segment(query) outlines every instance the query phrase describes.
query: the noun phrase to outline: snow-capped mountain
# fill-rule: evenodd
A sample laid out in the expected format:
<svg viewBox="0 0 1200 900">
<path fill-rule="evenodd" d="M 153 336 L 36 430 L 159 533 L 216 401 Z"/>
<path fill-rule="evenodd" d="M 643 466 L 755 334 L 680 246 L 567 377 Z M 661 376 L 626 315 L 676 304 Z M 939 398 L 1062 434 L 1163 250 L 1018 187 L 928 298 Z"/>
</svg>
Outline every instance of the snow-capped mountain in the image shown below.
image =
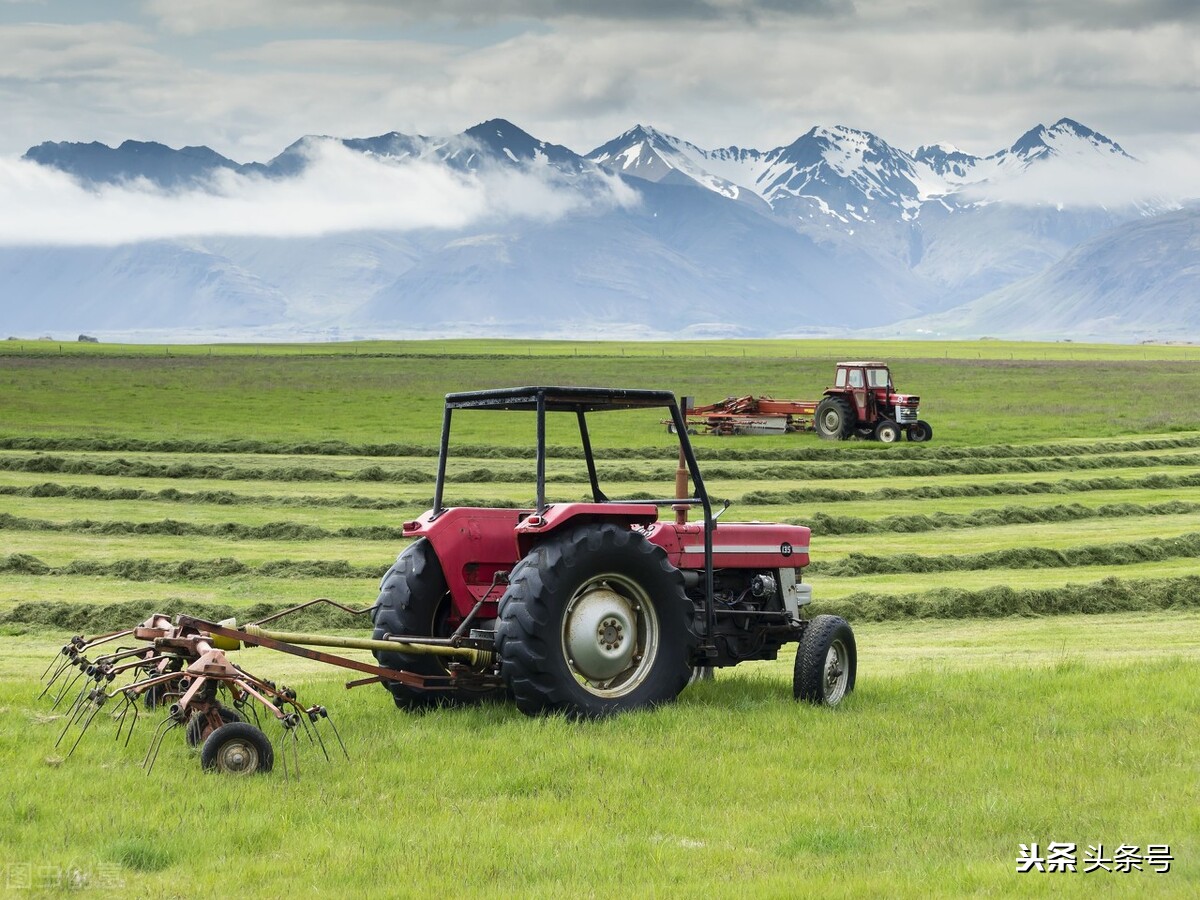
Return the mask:
<svg viewBox="0 0 1200 900">
<path fill-rule="evenodd" d="M 741 186 L 735 179 L 745 171 L 751 171 L 760 156 L 757 150 L 743 154 L 735 148 L 710 153 L 688 142 L 665 134 L 653 128 L 640 124 L 589 153 L 587 159 L 616 173 L 658 183 L 698 185 L 729 199 L 760 205 L 761 196 L 754 189 Z"/>
<path fill-rule="evenodd" d="M 398 168 L 419 160 L 424 172 L 445 171 L 477 188 L 496 172 L 533 179 L 501 184 L 501 192 L 548 184 L 558 208 L 554 218 L 496 213 L 451 226 L 348 230 L 299 237 L 228 235 L 137 242 L 116 247 L 0 247 L 0 332 L 116 330 L 138 327 L 270 327 L 370 335 L 412 331 L 505 334 L 780 334 L 876 327 L 945 311 L 1006 289 L 1005 302 L 1038 284 L 1038 302 L 1049 307 L 1069 276 L 1076 282 L 1071 317 L 1086 316 L 1087 297 L 1094 296 L 1111 317 L 1121 298 L 1074 274 L 1039 283 L 1028 279 L 1058 270 L 1085 241 L 1122 232 L 1178 204 L 1179 198 L 1136 204 L 1063 203 L 1037 193 L 1057 166 L 1112 183 L 1141 165 L 1114 141 L 1070 119 L 1031 129 L 1009 146 L 983 157 L 937 142 L 907 152 L 864 130 L 838 125 L 812 127 L 788 144 L 766 150 L 734 146 L 709 150 L 640 124 L 584 155 L 534 137 L 506 120 L 492 119 L 458 134 L 438 137 L 391 132 L 367 138 L 303 137 L 266 162 L 235 162 L 206 147 L 173 148 L 129 140 L 119 146 L 46 142 L 30 149 L 24 159 L 69 173 L 86 187 L 146 181 L 168 193 L 206 191 L 216 183 L 290 184 L 318 164 L 328 145 Z M 968 332 L 988 318 L 957 313 L 938 322 Z M 1188 255 L 1164 239 L 1160 267 Z M 594 201 L 616 183 L 627 196 L 619 203 Z M 1136 277 L 1120 283 L 1131 307 L 1138 303 Z M 1119 262 L 1124 244 L 1114 237 L 1102 249 Z M 1173 303 L 1196 303 L 1175 291 Z M 1054 316 L 1032 319 L 1057 328 Z M 1167 317 L 1165 302 L 1150 317 Z"/>
<path fill-rule="evenodd" d="M 813 210 L 848 228 L 870 219 L 897 218 L 906 221 L 918 217 L 921 206 L 934 197 L 963 206 L 963 200 L 953 195 L 962 187 L 1000 178 L 1015 178 L 1040 161 L 1063 158 L 1081 166 L 1136 161 L 1112 140 L 1066 117 L 1048 128 L 1041 124 L 1022 135 L 1013 145 L 983 158 L 944 143 L 921 146 L 911 154 L 866 131 L 844 126 L 814 127 L 789 145 L 766 150 L 732 147 L 709 151 L 641 124 L 587 154 L 590 160 L 622 174 L 654 181 L 683 179 L 734 199 L 751 192 L 782 213 L 807 218 Z"/>
</svg>

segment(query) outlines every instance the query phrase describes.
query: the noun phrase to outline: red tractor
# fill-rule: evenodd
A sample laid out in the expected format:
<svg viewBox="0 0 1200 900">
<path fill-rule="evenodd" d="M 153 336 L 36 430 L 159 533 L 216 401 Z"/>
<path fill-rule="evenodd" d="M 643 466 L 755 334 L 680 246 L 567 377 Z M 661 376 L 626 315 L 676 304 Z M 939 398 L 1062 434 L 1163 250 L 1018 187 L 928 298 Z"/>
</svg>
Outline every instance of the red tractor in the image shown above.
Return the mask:
<svg viewBox="0 0 1200 900">
<path fill-rule="evenodd" d="M 674 394 L 660 391 L 564 387 L 524 387 L 447 395 L 432 509 L 402 527 L 413 540 L 385 575 L 372 614 L 375 641 L 396 641 L 395 649 L 375 650 L 380 665 L 406 679 L 381 678 L 401 709 L 510 696 L 526 714 L 557 713 L 583 719 L 672 701 L 692 679 L 747 660 L 775 659 L 782 644 L 798 642 L 793 681 L 795 698 L 835 706 L 855 687 L 857 646 L 847 621 L 831 615 L 803 618 L 812 590 L 800 577 L 809 560 L 810 528 L 780 524 L 717 522 Z M 530 508 L 444 507 L 452 416 L 464 411 L 532 413 L 536 430 L 536 500 Z M 667 409 L 680 445 L 674 498 L 611 500 L 601 488 L 587 423 L 592 414 Z M 590 488 L 590 500 L 560 502 L 547 497 L 546 417 L 553 412 L 575 417 Z M 664 506 L 674 510 L 671 522 L 658 519 Z M 688 522 L 690 508 L 699 508 L 701 521 Z M 470 662 L 462 654 L 472 649 L 479 652 Z"/>
<path fill-rule="evenodd" d="M 887 363 L 874 361 L 838 362 L 834 385 L 824 391 L 824 397 L 816 407 L 814 422 L 818 434 L 824 439 L 841 440 L 856 435 L 873 438 L 884 443 L 899 441 L 903 428 L 909 441 L 922 442 L 930 440 L 933 434 L 931 426 L 919 418 L 919 396 L 896 394 Z"/>
</svg>

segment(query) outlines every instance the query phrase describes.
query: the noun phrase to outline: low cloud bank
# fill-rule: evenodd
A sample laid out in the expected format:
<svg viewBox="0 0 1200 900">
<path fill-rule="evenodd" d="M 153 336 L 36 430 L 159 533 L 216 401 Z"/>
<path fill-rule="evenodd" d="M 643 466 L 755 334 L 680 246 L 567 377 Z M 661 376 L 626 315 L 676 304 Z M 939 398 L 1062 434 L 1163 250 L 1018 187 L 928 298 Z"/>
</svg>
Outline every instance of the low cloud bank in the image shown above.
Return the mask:
<svg viewBox="0 0 1200 900">
<path fill-rule="evenodd" d="M 1116 158 L 1101 160 L 1064 156 L 1039 161 L 1018 175 L 999 178 L 964 188 L 961 195 L 967 200 L 1001 202 L 1024 206 L 1059 205 L 1066 207 L 1117 207 L 1133 205 L 1168 206 L 1200 198 L 1200 153 L 1173 151 L 1153 154 L 1138 160 Z"/>
<path fill-rule="evenodd" d="M 61 245 L 108 246 L 154 240 L 217 235 L 294 237 L 363 230 L 461 229 L 492 220 L 519 218 L 553 220 L 577 212 L 636 204 L 637 194 L 618 179 L 599 174 L 573 179 L 548 166 L 496 167 L 471 173 L 458 172 L 433 160 L 387 160 L 350 150 L 334 140 L 310 146 L 308 167 L 299 176 L 278 180 L 220 170 L 207 184 L 183 191 L 167 191 L 144 180 L 86 188 L 68 174 L 23 160 L 0 160 L 0 245 Z"/>
</svg>

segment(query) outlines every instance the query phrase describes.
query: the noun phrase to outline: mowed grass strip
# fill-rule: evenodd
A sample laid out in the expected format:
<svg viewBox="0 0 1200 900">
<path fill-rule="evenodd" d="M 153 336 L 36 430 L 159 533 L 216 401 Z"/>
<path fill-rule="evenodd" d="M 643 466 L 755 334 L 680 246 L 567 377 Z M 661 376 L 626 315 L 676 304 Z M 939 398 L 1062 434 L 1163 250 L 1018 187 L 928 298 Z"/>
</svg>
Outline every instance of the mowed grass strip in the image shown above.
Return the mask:
<svg viewBox="0 0 1200 900">
<path fill-rule="evenodd" d="M 1000 508 L 985 508 L 962 514 L 947 513 L 895 515 L 873 520 L 856 517 L 815 513 L 806 521 L 794 523 L 809 525 L 814 531 L 824 535 L 906 533 L 987 528 L 996 526 L 1072 522 L 1093 519 L 1120 519 L 1139 517 L 1191 516 L 1200 511 L 1200 502 L 1175 500 L 1156 504 L 1145 505 L 1129 503 L 1109 504 L 1093 508 L 1079 504 L 1059 504 L 1037 507 L 1011 505 Z"/>
<path fill-rule="evenodd" d="M 41 531 L 109 535 L 165 535 L 218 537 L 236 541 L 251 540 L 271 540 L 314 541 L 352 538 L 368 541 L 397 541 L 404 538 L 403 530 L 400 526 L 377 525 L 349 526 L 334 530 L 327 529 L 317 525 L 286 521 L 278 521 L 257 525 L 248 525 L 236 522 L 206 524 L 170 519 L 136 522 L 113 520 L 73 520 L 64 522 L 18 517 L 0 512 L 0 531 Z"/>
<path fill-rule="evenodd" d="M 1200 467 L 1200 453 L 1172 453 L 967 460 L 877 460 L 828 464 L 788 463 L 710 463 L 702 469 L 706 480 L 790 479 L 795 481 L 922 477 L 1000 475 L 1098 470 Z M 432 480 L 433 469 L 427 466 L 369 464 L 335 467 L 323 459 L 318 465 L 304 459 L 291 466 L 243 464 L 224 462 L 203 463 L 174 461 L 161 463 L 122 457 L 99 459 L 81 456 L 0 454 L 0 471 L 178 479 L 202 479 L 232 481 L 329 482 L 333 481 L 426 484 Z M 532 482 L 534 473 L 529 463 L 518 466 L 473 463 L 461 460 L 447 470 L 448 483 Z M 676 465 L 609 464 L 598 465 L 601 481 L 649 481 L 672 484 Z M 587 484 L 586 469 L 561 467 L 548 473 L 554 481 Z"/>
<path fill-rule="evenodd" d="M 910 487 L 885 487 L 874 490 L 803 488 L 783 490 L 751 490 L 737 498 L 738 503 L 762 506 L 807 503 L 828 503 L 966 499 L 1008 496 L 1083 494 L 1135 491 L 1182 491 L 1200 487 L 1200 472 L 1182 475 L 1158 474 L 1132 478 L 1110 477 L 1021 482 L 1005 481 L 989 484 L 971 483 L 954 485 L 934 484 Z M 190 491 L 172 487 L 155 491 L 134 487 L 105 487 L 100 483 L 63 485 L 56 482 L 38 482 L 31 484 L 0 484 L 0 496 L 28 498 L 65 498 L 92 501 L 142 501 L 197 504 L 345 507 L 360 509 L 391 509 L 413 501 L 355 494 L 320 496 L 304 494 L 276 495 L 225 490 Z M 738 482 L 713 481 L 713 490 L 731 487 Z M 634 490 L 644 491 L 650 483 L 636 483 Z"/>
<path fill-rule="evenodd" d="M 939 586 L 912 593 L 859 591 L 839 597 L 821 600 L 820 610 L 843 616 L 851 621 L 879 621 L 908 618 L 1002 618 L 1010 616 L 1049 616 L 1067 613 L 1087 614 L 1200 608 L 1200 577 L 1192 569 L 1176 578 L 1105 578 L 1100 581 L 1020 588 L 1005 583 L 977 588 Z"/>
<path fill-rule="evenodd" d="M 198 525 L 217 525 L 232 521 L 244 525 L 260 526 L 283 520 L 330 530 L 402 523 L 429 509 L 433 498 L 416 489 L 407 497 L 380 497 L 352 494 L 324 496 L 300 494 L 285 495 L 210 491 L 188 492 L 170 488 L 155 492 L 132 489 L 44 483 L 28 487 L 0 486 L 5 507 L 12 516 L 67 524 L 70 520 L 149 522 L 165 519 L 183 519 Z M 730 497 L 735 505 L 723 518 L 727 521 L 752 519 L 769 520 L 788 518 L 802 522 L 817 513 L 876 521 L 909 515 L 918 509 L 923 515 L 944 514 L 967 515 L 986 507 L 986 500 L 997 495 L 876 500 L 761 504 L 737 497 L 735 483 L 717 482 L 710 489 L 716 498 Z M 1019 494 L 1021 508 L 1061 507 L 1065 498 L 1090 509 L 1133 502 L 1144 507 L 1177 501 L 1200 502 L 1200 487 Z M 490 491 L 481 485 L 476 496 L 447 495 L 443 501 L 449 506 L 532 508 L 536 499 L 522 487 Z M 660 499 L 649 483 L 607 485 L 610 497 Z M 552 491 L 551 499 L 590 500 L 585 490 Z"/>
<path fill-rule="evenodd" d="M 1038 523 L 1059 523 L 1101 519 L 1107 520 L 1200 515 L 1200 502 L 1174 500 L 1161 503 L 1144 505 L 1127 503 L 1090 507 L 1079 504 L 1060 504 L 1037 507 L 1021 506 L 980 509 L 967 513 L 904 514 L 874 519 L 818 513 L 793 523 L 807 525 L 820 535 L 871 535 L 895 533 L 908 534 L 937 531 L 965 530 Z M 261 524 L 247 524 L 231 521 L 212 523 L 166 519 L 139 521 L 77 519 L 58 521 L 0 513 L 0 531 L 69 533 L 91 535 L 157 535 L 210 537 L 236 541 L 315 541 L 357 539 L 365 541 L 398 541 L 405 538 L 400 525 L 371 524 L 353 525 L 332 529 L 314 524 L 292 521 L 272 521 Z"/>
<path fill-rule="evenodd" d="M 1035 569 L 1133 565 L 1141 563 L 1200 557 L 1200 533 L 1191 533 L 1174 538 L 1158 538 L 1137 542 L 1122 542 L 1056 549 L 1028 546 L 968 555 L 947 554 L 941 555 L 908 554 L 883 556 L 855 552 L 837 561 L 824 562 L 818 559 L 806 569 L 806 574 L 848 578 L 869 575 L 894 574 L 921 574 L 996 569 Z"/>
<path fill-rule="evenodd" d="M 968 447 L 949 447 L 933 444 L 885 446 L 868 441 L 816 442 L 803 438 L 776 440 L 714 438 L 702 435 L 694 436 L 693 443 L 698 457 L 707 460 L 743 460 L 824 461 L 848 459 L 949 459 L 1053 457 L 1191 449 L 1200 446 L 1198 434 L 1027 444 L 997 444 Z M 157 439 L 151 440 L 120 436 L 100 437 L 88 435 L 44 437 L 0 434 L 0 451 L 62 451 L 153 456 L 182 454 L 212 456 L 388 457 L 437 457 L 438 446 L 395 443 L 354 445 L 336 441 L 300 442 L 257 441 L 241 439 L 218 441 Z M 528 459 L 527 447 L 492 445 L 455 446 L 456 458 L 487 459 Z M 654 459 L 662 453 L 656 446 L 604 447 L 608 459 Z M 550 459 L 582 459 L 582 448 L 572 445 L 549 445 L 546 452 Z"/>
<path fill-rule="evenodd" d="M 889 598 L 925 596 L 941 590 L 964 593 L 969 599 L 953 606 L 959 612 L 952 617 L 984 615 L 983 608 L 996 610 L 990 615 L 1052 615 L 1052 609 L 1032 613 L 1020 604 L 1010 609 L 992 603 L 989 592 L 998 589 L 1020 592 L 1059 591 L 1067 588 L 1117 582 L 1129 587 L 1137 602 L 1127 602 L 1122 609 L 1157 609 L 1163 605 L 1153 597 L 1153 583 L 1192 577 L 1200 569 L 1194 559 L 1181 557 L 1162 561 L 1043 569 L 1000 569 L 966 570 L 937 573 L 894 573 L 848 577 L 815 574 L 804 579 L 813 586 L 813 613 L 841 609 L 831 602 L 858 596 L 870 598 L 880 611 L 871 614 L 883 619 L 902 618 L 908 614 L 904 605 L 893 605 Z M 1086 602 L 1089 609 L 1097 608 L 1089 597 L 1079 595 L 1079 612 Z M 949 609 L 935 604 L 930 609 Z"/>
<path fill-rule="evenodd" d="M 1197 829 L 1200 709 L 1195 616 L 1068 618 L 1044 630 L 1036 623 L 998 623 L 994 633 L 974 622 L 864 625 L 859 634 L 863 661 L 857 690 L 842 709 L 830 712 L 793 703 L 786 661 L 733 670 L 686 690 L 675 706 L 591 724 L 526 718 L 507 705 L 405 716 L 377 687 L 344 692 L 341 675 L 262 651 L 242 651 L 242 664 L 268 677 L 286 677 L 305 701 L 328 705 L 352 757 L 329 765 L 313 749 L 302 750 L 300 779 L 283 788 L 281 774 L 246 780 L 205 777 L 177 734 L 170 735 L 154 770 L 173 790 L 151 790 L 139 765 L 154 722 L 140 724 L 128 749 L 113 744 L 114 724 L 102 718 L 68 761 L 52 745 L 64 722 L 32 699 L 54 643 L 13 638 L 0 665 L 0 757 L 13 801 L 1 809 L 0 850 L 7 860 L 92 875 L 116 867 L 125 892 L 212 894 L 309 891 L 316 877 L 345 891 L 370 895 L 379 885 L 378 860 L 392 857 L 401 834 L 406 862 L 388 891 L 492 896 L 514 883 L 536 894 L 625 894 L 631 870 L 647 894 L 727 896 L 812 894 L 913 896 L 1027 893 L 1030 878 L 1056 877 L 1055 893 L 1092 897 L 1099 877 L 1136 895 L 1154 890 L 1186 896 L 1200 879 Z M 1176 860 L 1169 874 L 1018 875 L 1014 869 L 1020 843 L 1170 843 Z M 259 848 L 233 865 L 196 868 L 194 854 L 175 839 L 181 815 L 186 822 L 233 821 Z M 1113 661 L 1097 643 L 1096 634 L 1113 634 L 1123 653 Z M 721 761 L 696 778 L 699 751 Z M 113 814 L 136 797 L 137 816 Z M 538 851 L 514 852 L 514 835 Z"/>
<path fill-rule="evenodd" d="M 73 567 L 34 574 L 10 574 L 0 568 L 0 635 L 23 634 L 52 634 L 75 627 L 70 622 L 112 623 L 114 628 L 127 626 L 130 620 L 141 622 L 152 612 L 183 613 L 216 620 L 230 614 L 249 622 L 245 610 L 262 605 L 274 610 L 306 603 L 317 598 L 327 598 L 354 608 L 368 607 L 377 597 L 380 578 L 387 564 L 369 570 L 366 566 L 351 572 L 341 565 L 309 565 L 285 562 L 261 567 L 244 567 L 242 574 L 205 575 L 218 567 L 205 565 L 206 561 L 191 561 L 175 566 L 139 565 L 137 560 L 110 563 L 112 574 L 62 574 Z M 333 617 L 318 619 L 311 617 L 308 624 L 317 628 L 357 626 L 360 633 L 370 628 L 367 620 L 348 624 Z M 111 607 L 121 607 L 117 614 L 103 612 Z M 77 570 L 87 573 L 87 565 Z"/>
</svg>

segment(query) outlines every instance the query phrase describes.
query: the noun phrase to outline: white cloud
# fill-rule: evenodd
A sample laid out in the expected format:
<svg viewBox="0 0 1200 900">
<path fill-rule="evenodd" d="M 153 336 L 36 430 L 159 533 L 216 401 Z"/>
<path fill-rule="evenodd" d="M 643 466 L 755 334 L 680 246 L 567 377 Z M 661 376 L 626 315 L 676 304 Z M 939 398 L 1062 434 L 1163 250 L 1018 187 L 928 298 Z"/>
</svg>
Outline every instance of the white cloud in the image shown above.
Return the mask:
<svg viewBox="0 0 1200 900">
<path fill-rule="evenodd" d="M 142 241 L 213 235 L 310 236 L 334 232 L 364 230 L 458 229 L 487 221 L 515 217 L 551 220 L 595 208 L 636 203 L 636 194 L 618 180 L 599 176 L 584 189 L 567 183 L 559 171 L 541 166 L 498 168 L 467 175 L 430 161 L 389 162 L 345 149 L 332 140 L 311 143 L 309 165 L 300 177 L 277 180 L 222 171 L 206 187 L 170 193 L 143 181 L 86 189 L 64 173 L 20 160 L 0 161 L 0 245 L 114 245 Z"/>
<path fill-rule="evenodd" d="M 1131 205 L 1148 205 L 1159 209 L 1176 205 L 1183 201 L 1200 199 L 1200 153 L 1182 148 L 1154 152 L 1139 160 L 1108 157 L 1063 156 L 1038 161 L 1017 176 L 984 183 L 964 189 L 962 195 L 968 200 L 1002 202 L 1025 206 L 1060 205 L 1066 207 L 1119 207 Z"/>
<path fill-rule="evenodd" d="M 1030 126 L 1068 116 L 1112 136 L 1138 156 L 1151 150 L 1143 136 L 1167 143 L 1197 132 L 1195 106 L 1200 84 L 1200 5 L 1191 0 L 1013 0 L 859 0 L 797 4 L 783 0 L 614 0 L 606 4 L 567 0 L 297 0 L 151 0 L 143 6 L 161 29 L 117 22 L 0 27 L 0 110 L 6 115 L 0 153 L 17 153 L 42 140 L 157 140 L 174 145 L 202 143 L 242 160 L 267 158 L 305 132 L 358 137 L 392 130 L 444 135 L 500 115 L 544 139 L 585 152 L 640 120 L 710 148 L 735 143 L 763 148 L 790 142 L 814 124 L 846 124 L 866 129 L 903 148 L 943 140 L 983 155 L 1003 148 Z"/>
</svg>

